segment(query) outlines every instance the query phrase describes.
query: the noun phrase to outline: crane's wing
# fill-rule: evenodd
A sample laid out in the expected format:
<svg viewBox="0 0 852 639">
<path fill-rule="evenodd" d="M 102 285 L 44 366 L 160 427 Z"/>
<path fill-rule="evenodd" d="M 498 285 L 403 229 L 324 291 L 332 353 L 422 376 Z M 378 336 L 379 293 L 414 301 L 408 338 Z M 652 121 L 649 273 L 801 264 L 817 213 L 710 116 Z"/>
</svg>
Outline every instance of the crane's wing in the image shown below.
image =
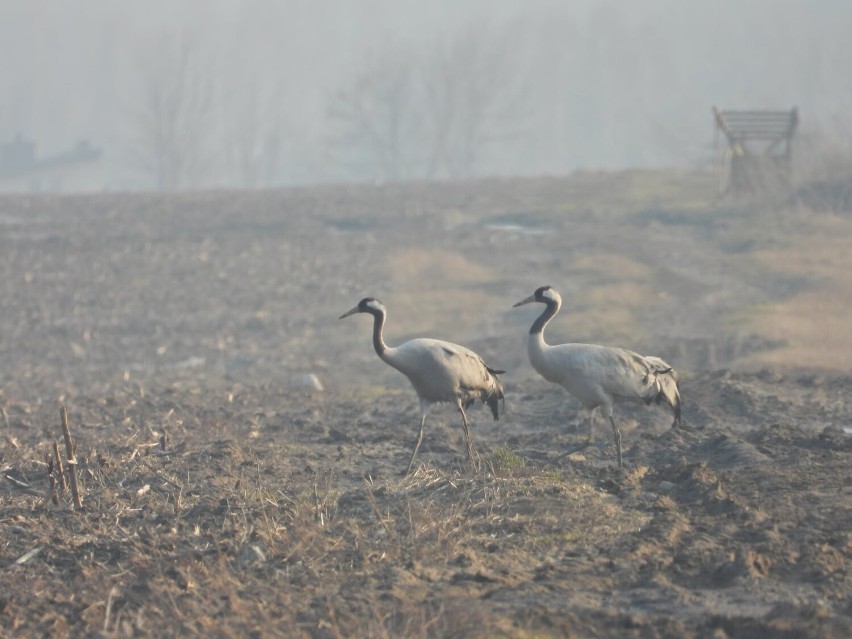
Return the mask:
<svg viewBox="0 0 852 639">
<path fill-rule="evenodd" d="M 464 347 L 445 341 L 426 338 L 418 338 L 408 341 L 395 348 L 388 348 L 382 355 L 382 359 L 408 377 L 420 397 L 431 402 L 450 402 L 461 401 L 463 407 L 469 406 L 474 399 L 480 399 L 490 407 L 496 419 L 499 413 L 498 402 L 504 399 L 503 387 L 496 370 L 487 366 L 479 355 Z"/>
<path fill-rule="evenodd" d="M 673 367 L 660 358 L 655 356 L 647 356 L 643 358 L 647 362 L 649 369 L 648 375 L 653 377 L 656 383 L 657 391 L 654 399 L 658 405 L 664 401 L 673 408 L 674 420 L 673 425 L 679 425 L 681 422 L 681 416 L 682 404 L 679 389 L 679 377 Z"/>
<path fill-rule="evenodd" d="M 659 357 L 653 356 L 644 356 L 626 349 L 603 347 L 597 347 L 588 351 L 588 358 L 596 363 L 596 376 L 604 389 L 614 397 L 623 400 L 641 400 L 647 403 L 667 403 L 673 410 L 675 426 L 681 422 L 681 399 L 679 391 L 679 377 L 673 367 Z"/>
<path fill-rule="evenodd" d="M 465 408 L 469 407 L 476 398 L 488 405 L 495 420 L 499 420 L 499 414 L 505 410 L 505 400 L 503 384 L 498 376 L 506 371 L 493 368 L 486 364 L 482 357 L 471 350 L 459 345 L 447 342 L 441 342 L 441 349 L 446 358 L 447 364 L 454 372 L 459 388 L 464 394 L 462 401 Z M 502 411 L 500 405 L 502 401 Z"/>
</svg>

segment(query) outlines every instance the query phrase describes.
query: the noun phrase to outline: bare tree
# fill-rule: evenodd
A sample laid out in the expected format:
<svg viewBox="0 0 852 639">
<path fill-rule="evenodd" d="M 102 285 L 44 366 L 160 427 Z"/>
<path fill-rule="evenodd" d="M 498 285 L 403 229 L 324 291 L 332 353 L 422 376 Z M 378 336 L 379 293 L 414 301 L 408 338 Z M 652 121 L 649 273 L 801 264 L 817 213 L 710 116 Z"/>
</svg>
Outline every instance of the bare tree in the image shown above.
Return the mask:
<svg viewBox="0 0 852 639">
<path fill-rule="evenodd" d="M 352 85 L 332 96 L 328 113 L 334 134 L 331 142 L 339 161 L 346 162 L 358 174 L 393 180 L 415 177 L 468 177 L 476 171 L 486 147 L 518 134 L 525 94 L 519 81 L 510 51 L 508 33 L 497 36 L 473 28 L 460 32 L 451 42 L 434 47 L 430 54 L 392 49 L 372 59 L 357 76 Z"/>
<path fill-rule="evenodd" d="M 228 173 L 235 175 L 237 185 L 250 188 L 268 186 L 273 183 L 278 172 L 283 134 L 282 125 L 276 114 L 275 107 L 281 101 L 276 97 L 279 92 L 260 85 L 254 81 L 243 81 L 238 83 L 238 88 L 222 101 L 223 115 L 224 155 L 228 164 Z"/>
<path fill-rule="evenodd" d="M 203 170 L 209 166 L 211 156 L 208 147 L 213 120 L 214 85 L 211 76 L 199 59 L 196 40 L 190 36 L 179 37 L 163 36 L 159 41 L 150 64 L 143 71 L 140 102 L 132 110 L 135 135 L 129 160 L 153 178 L 157 188 L 163 191 L 173 191 L 197 184 Z"/>
<path fill-rule="evenodd" d="M 411 139 L 417 126 L 414 68 L 412 55 L 394 48 L 374 57 L 351 85 L 335 94 L 328 109 L 332 130 L 330 142 L 340 161 L 357 174 L 390 180 L 411 177 L 411 168 L 415 161 L 409 154 Z"/>
<path fill-rule="evenodd" d="M 424 101 L 427 106 L 429 153 L 425 169 L 427 177 L 434 177 L 442 174 L 452 178 L 463 178 L 473 174 L 487 146 L 517 135 L 524 112 L 524 90 L 512 58 L 509 31 L 494 35 L 485 31 L 470 28 L 459 33 L 452 41 L 437 48 L 432 56 L 425 61 L 422 74 Z"/>
</svg>

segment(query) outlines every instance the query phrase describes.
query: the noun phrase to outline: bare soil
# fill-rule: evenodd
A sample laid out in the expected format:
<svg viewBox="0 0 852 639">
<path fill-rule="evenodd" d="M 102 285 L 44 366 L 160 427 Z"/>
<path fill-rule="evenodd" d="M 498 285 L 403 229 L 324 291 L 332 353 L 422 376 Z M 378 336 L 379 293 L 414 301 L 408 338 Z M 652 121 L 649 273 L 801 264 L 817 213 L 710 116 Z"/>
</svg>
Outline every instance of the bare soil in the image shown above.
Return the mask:
<svg viewBox="0 0 852 639">
<path fill-rule="evenodd" d="M 706 174 L 662 173 L 587 174 L 560 179 L 486 181 L 469 184 L 307 188 L 276 192 L 0 198 L 0 285 L 3 299 L 0 386 L 0 632 L 7 636 L 175 637 L 843 637 L 852 636 L 852 377 L 841 354 L 851 337 L 839 330 L 849 285 L 843 272 L 852 242 L 852 216 L 842 210 L 814 213 L 792 205 L 710 207 L 711 180 Z M 616 470 L 610 430 L 597 422 L 595 445 L 553 464 L 557 455 L 584 440 L 586 416 L 574 400 L 536 376 L 525 358 L 525 333 L 537 309 L 510 307 L 543 283 L 558 287 L 567 304 L 547 332 L 550 342 L 593 340 L 662 355 L 682 371 L 685 425 L 672 430 L 670 414 L 658 407 L 618 407 L 625 448 L 625 469 Z M 495 423 L 485 409 L 471 411 L 477 460 L 467 463 L 458 417 L 449 406 L 432 411 L 416 473 L 401 477 L 418 427 L 417 399 L 405 380 L 375 358 L 366 318 L 335 319 L 365 295 L 381 296 L 389 308 L 388 343 L 423 334 L 464 343 L 506 372 L 506 413 Z M 47 460 L 61 437 L 59 407 L 67 405 L 83 490 L 83 510 L 73 509 L 69 492 L 50 489 Z"/>
</svg>

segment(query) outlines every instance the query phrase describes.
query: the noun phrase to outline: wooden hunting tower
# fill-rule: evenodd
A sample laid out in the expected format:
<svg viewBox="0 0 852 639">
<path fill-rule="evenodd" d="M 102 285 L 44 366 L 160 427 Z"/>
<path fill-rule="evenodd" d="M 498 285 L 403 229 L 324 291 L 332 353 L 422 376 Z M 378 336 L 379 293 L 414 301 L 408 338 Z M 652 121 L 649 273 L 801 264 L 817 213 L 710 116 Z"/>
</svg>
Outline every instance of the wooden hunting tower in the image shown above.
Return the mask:
<svg viewBox="0 0 852 639">
<path fill-rule="evenodd" d="M 792 180 L 792 140 L 798 124 L 798 114 L 797 107 L 787 111 L 759 110 L 734 110 L 724 111 L 714 106 L 713 110 L 715 121 L 715 145 L 717 161 L 717 195 L 721 197 L 729 193 L 742 194 L 771 191 L 789 186 Z M 720 130 L 728 143 L 724 149 L 720 148 Z"/>
</svg>

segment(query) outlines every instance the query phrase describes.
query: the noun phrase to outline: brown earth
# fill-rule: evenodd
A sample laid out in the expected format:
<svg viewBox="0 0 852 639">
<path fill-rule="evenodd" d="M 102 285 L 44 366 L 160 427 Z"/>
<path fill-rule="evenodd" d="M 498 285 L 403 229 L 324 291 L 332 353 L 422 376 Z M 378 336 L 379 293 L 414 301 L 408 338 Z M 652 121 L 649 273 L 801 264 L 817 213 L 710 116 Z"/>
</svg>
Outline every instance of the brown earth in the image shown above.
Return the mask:
<svg viewBox="0 0 852 639">
<path fill-rule="evenodd" d="M 848 317 L 852 217 L 845 211 L 804 211 L 800 205 L 710 207 L 711 175 L 673 172 L 590 174 L 561 179 L 487 181 L 469 184 L 315 188 L 261 193 L 212 193 L 171 196 L 6 197 L 0 200 L 0 267 L 2 271 L 0 414 L 0 628 L 6 636 L 605 637 L 852 637 L 852 457 Z M 526 360 L 524 337 L 537 309 L 510 306 L 543 283 L 559 288 L 567 305 L 548 329 L 549 341 L 592 340 L 662 355 L 682 371 L 685 425 L 671 430 L 671 416 L 658 407 L 618 407 L 625 445 L 625 470 L 617 471 L 609 430 L 597 423 L 597 445 L 552 464 L 556 456 L 584 439 L 585 417 L 574 400 L 536 376 Z M 365 295 L 380 296 L 389 307 L 388 343 L 423 334 L 465 343 L 506 372 L 507 410 L 497 423 L 482 409 L 471 412 L 477 461 L 467 464 L 458 417 L 449 406 L 433 410 L 415 474 L 401 478 L 416 433 L 417 401 L 406 380 L 375 358 L 365 317 L 335 319 Z M 52 504 L 46 459 L 60 435 L 59 406 L 67 405 L 79 459 L 84 507 L 76 512 L 66 490 Z"/>
</svg>

